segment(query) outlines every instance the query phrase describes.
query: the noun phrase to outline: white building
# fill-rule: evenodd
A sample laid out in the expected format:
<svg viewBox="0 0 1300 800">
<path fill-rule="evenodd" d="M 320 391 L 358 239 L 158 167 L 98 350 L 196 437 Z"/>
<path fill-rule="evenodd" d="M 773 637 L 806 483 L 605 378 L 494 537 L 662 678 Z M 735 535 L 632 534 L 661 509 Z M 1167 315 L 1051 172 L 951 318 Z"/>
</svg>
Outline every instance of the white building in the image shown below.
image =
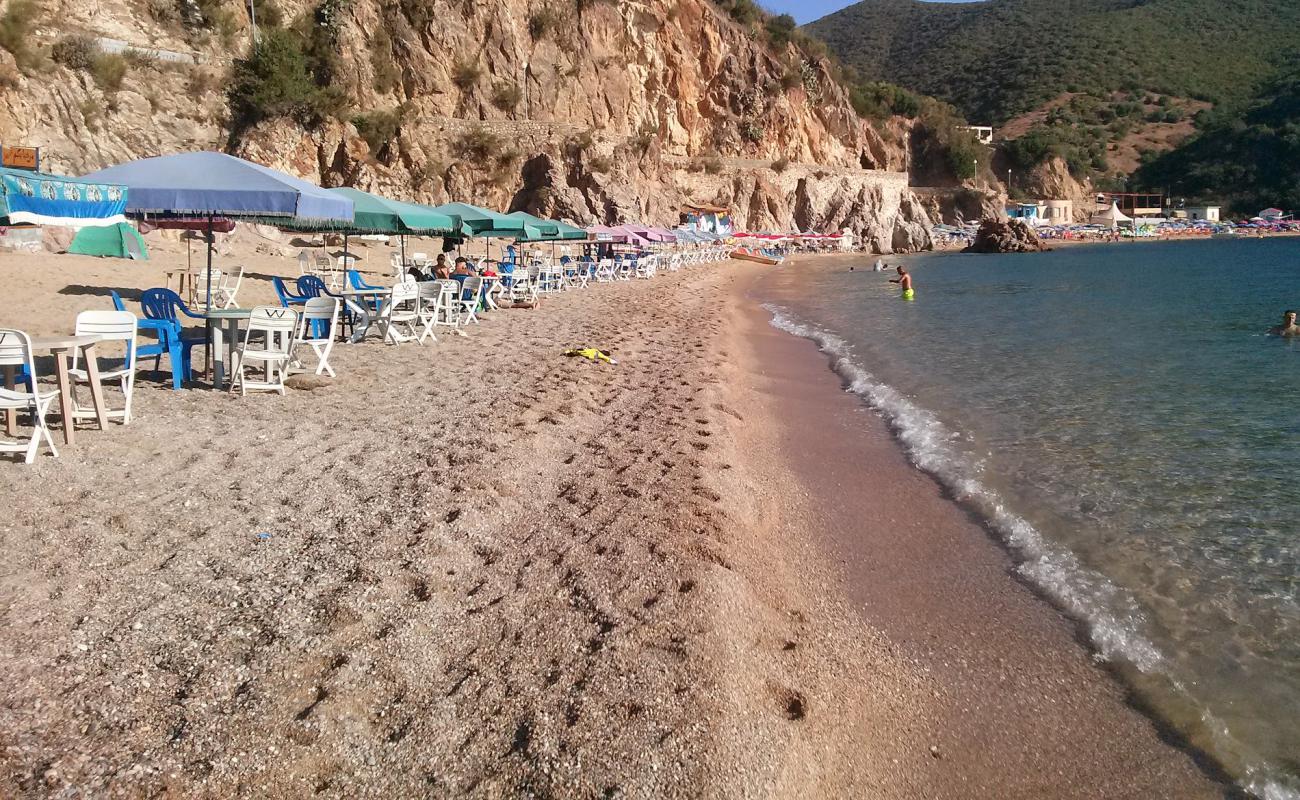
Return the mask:
<svg viewBox="0 0 1300 800">
<path fill-rule="evenodd" d="M 961 129 L 974 133 L 977 139 L 981 144 L 989 145 L 993 144 L 994 130 L 991 126 L 966 126 Z"/>
<path fill-rule="evenodd" d="M 1186 218 L 1190 221 L 1201 221 L 1216 222 L 1220 221 L 1220 206 L 1189 206 L 1184 209 L 1186 214 Z"/>
</svg>

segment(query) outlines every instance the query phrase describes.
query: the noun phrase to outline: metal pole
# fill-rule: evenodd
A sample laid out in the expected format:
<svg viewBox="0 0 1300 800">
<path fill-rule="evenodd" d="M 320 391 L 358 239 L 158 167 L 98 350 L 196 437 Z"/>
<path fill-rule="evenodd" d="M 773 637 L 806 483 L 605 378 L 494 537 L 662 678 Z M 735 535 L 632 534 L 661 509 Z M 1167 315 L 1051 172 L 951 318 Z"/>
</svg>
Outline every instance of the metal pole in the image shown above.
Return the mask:
<svg viewBox="0 0 1300 800">
<path fill-rule="evenodd" d="M 252 41 L 254 48 L 260 43 L 256 20 L 255 5 L 255 0 L 249 0 L 249 5 L 252 37 Z"/>
</svg>

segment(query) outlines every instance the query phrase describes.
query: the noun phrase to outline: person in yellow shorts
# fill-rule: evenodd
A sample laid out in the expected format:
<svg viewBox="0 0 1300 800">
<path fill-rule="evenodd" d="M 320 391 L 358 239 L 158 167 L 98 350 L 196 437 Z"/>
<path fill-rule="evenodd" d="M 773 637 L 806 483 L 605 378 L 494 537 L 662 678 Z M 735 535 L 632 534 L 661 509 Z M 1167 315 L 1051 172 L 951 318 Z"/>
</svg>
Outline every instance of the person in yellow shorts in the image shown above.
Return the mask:
<svg viewBox="0 0 1300 800">
<path fill-rule="evenodd" d="M 915 295 L 911 276 L 903 266 L 897 266 L 897 272 L 899 277 L 895 279 L 890 279 L 890 282 L 899 284 L 902 291 L 901 298 L 905 300 L 910 300 L 914 299 Z"/>
</svg>

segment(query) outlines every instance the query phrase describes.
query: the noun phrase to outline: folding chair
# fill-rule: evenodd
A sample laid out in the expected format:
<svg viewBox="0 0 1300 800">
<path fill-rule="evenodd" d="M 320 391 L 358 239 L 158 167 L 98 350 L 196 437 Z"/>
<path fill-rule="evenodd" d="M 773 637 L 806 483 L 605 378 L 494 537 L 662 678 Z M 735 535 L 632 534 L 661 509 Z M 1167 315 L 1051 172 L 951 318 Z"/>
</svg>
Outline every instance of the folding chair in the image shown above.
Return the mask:
<svg viewBox="0 0 1300 800">
<path fill-rule="evenodd" d="M 230 391 L 239 386 L 241 395 L 245 395 L 248 389 L 276 391 L 283 396 L 285 392 L 284 381 L 293 353 L 299 315 L 296 310 L 282 307 L 258 306 L 252 309 L 244 341 L 235 351 Z M 250 363 L 264 367 L 266 374 L 265 378 L 259 381 L 251 380 L 244 374 Z M 255 345 L 253 340 L 254 334 L 260 334 L 263 340 Z"/>
<path fill-rule="evenodd" d="M 99 369 L 101 382 L 115 379 L 119 381 L 124 398 L 124 406 L 120 409 L 107 409 L 105 416 L 111 418 L 120 418 L 124 425 L 130 423 L 135 371 L 137 328 L 137 317 L 128 311 L 88 310 L 78 314 L 75 323 L 75 336 L 96 335 L 104 342 L 119 341 L 124 343 L 124 357 L 121 367 L 109 370 Z M 93 407 L 82 407 L 75 388 L 82 383 L 89 385 L 88 371 L 79 368 L 80 350 L 74 348 L 69 373 L 72 383 L 73 418 L 87 419 L 96 417 Z"/>
<path fill-rule="evenodd" d="M 294 346 L 294 367 L 306 371 L 297 355 L 297 350 L 305 344 L 314 352 L 318 362 L 314 374 L 319 375 L 324 371 L 331 377 L 337 376 L 328 361 L 333 348 L 340 307 L 339 299 L 323 296 L 309 299 L 303 307 L 296 340 Z"/>
<path fill-rule="evenodd" d="M 33 428 L 30 440 L 25 443 L 16 438 L 12 440 L 0 438 L 0 452 L 22 452 L 26 464 L 33 463 L 39 446 L 44 442 L 56 458 L 58 453 L 44 417 L 58 394 L 58 390 L 42 390 L 38 386 L 30 340 L 26 333 L 15 329 L 0 329 L 0 366 L 8 370 L 23 369 L 29 378 L 30 391 L 26 389 L 9 389 L 0 384 L 0 418 L 6 421 L 9 413 L 25 410 L 31 412 Z M 65 419 L 63 424 L 70 425 L 73 421 Z"/>
</svg>

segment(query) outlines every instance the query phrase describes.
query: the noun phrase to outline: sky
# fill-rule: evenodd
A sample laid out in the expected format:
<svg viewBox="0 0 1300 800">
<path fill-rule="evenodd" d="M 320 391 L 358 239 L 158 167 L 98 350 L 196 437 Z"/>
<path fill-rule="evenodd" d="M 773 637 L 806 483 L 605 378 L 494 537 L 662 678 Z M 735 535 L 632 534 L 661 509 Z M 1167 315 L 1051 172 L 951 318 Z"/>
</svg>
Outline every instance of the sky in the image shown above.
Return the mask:
<svg viewBox="0 0 1300 800">
<path fill-rule="evenodd" d="M 799 24 L 810 22 L 839 9 L 853 4 L 857 0 L 760 0 L 760 5 L 774 13 L 790 13 Z M 959 0 L 932 0 L 939 2 L 953 2 Z"/>
</svg>

